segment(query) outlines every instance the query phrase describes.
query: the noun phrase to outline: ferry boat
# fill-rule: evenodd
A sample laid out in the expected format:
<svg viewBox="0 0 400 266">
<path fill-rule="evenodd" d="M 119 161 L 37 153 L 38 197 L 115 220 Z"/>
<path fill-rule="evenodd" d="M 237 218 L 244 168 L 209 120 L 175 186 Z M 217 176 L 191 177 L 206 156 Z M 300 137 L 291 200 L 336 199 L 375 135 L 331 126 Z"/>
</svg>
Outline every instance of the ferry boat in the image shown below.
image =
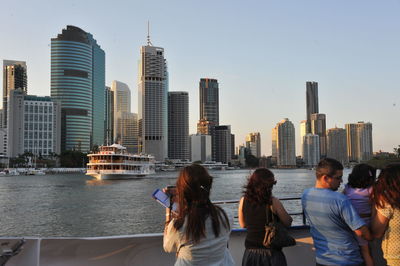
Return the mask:
<svg viewBox="0 0 400 266">
<path fill-rule="evenodd" d="M 99 180 L 131 179 L 144 176 L 155 173 L 155 161 L 154 156 L 150 155 L 136 154 L 132 154 L 128 153 L 126 147 L 119 144 L 115 144 L 108 146 L 100 146 L 98 152 L 87 155 L 89 160 L 87 167 L 86 175 L 92 176 Z"/>
</svg>

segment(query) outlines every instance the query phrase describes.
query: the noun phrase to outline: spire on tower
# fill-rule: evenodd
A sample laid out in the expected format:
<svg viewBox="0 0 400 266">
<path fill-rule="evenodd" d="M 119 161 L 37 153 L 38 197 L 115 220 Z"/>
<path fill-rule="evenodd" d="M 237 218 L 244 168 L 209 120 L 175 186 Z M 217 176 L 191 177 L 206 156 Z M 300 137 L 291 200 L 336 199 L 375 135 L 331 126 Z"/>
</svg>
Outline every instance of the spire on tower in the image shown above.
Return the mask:
<svg viewBox="0 0 400 266">
<path fill-rule="evenodd" d="M 147 45 L 149 46 L 153 46 L 150 40 L 150 25 L 148 20 L 147 31 L 148 29 L 147 40 Z"/>
</svg>

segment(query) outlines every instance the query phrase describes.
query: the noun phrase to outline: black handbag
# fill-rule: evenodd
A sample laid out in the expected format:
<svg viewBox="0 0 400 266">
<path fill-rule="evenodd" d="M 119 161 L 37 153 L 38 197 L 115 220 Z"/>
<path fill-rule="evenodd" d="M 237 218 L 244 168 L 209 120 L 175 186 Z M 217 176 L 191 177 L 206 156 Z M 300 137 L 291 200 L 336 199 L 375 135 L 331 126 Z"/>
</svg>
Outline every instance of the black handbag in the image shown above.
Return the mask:
<svg viewBox="0 0 400 266">
<path fill-rule="evenodd" d="M 292 246 L 296 245 L 296 241 L 293 237 L 289 235 L 287 228 L 279 221 L 274 218 L 274 214 L 272 212 L 272 205 L 267 205 L 266 211 L 266 215 L 265 234 L 263 244 L 266 248 L 273 248 L 277 249 L 285 247 Z M 272 216 L 272 219 L 269 218 Z"/>
</svg>

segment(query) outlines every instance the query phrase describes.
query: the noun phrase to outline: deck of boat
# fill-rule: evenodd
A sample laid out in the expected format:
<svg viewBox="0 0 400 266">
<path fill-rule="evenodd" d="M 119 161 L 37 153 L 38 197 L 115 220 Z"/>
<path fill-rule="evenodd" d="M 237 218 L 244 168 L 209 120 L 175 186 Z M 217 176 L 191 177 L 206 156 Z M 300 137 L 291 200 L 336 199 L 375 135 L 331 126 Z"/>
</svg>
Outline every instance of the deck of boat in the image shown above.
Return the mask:
<svg viewBox="0 0 400 266">
<path fill-rule="evenodd" d="M 175 254 L 169 254 L 164 252 L 162 246 L 162 234 L 143 234 L 138 235 L 107 237 L 79 238 L 29 238 L 25 244 L 23 250 L 9 261 L 6 265 L 31 266 L 89 266 L 130 265 L 146 265 L 157 266 L 174 265 Z M 293 247 L 283 248 L 289 265 L 303 266 L 315 265 L 315 256 L 312 238 L 310 236 L 308 227 L 304 226 L 290 228 L 290 233 L 297 239 L 297 245 Z M 244 251 L 245 230 L 232 230 L 229 246 L 231 252 L 236 262 L 236 265 L 241 265 L 242 256 Z M 375 243 L 373 255 L 376 260 L 376 265 L 380 266 L 387 265 L 381 259 L 381 253 L 379 247 L 379 243 Z M 1 238 L 0 241 L 2 243 L 9 241 L 11 245 L 16 239 Z"/>
</svg>

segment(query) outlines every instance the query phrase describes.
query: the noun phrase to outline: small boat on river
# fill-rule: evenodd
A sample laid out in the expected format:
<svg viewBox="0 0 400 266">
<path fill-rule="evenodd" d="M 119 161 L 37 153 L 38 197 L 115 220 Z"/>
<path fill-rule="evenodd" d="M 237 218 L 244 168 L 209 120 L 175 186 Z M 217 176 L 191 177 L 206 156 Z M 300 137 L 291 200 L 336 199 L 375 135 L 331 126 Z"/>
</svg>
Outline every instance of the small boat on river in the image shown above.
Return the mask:
<svg viewBox="0 0 400 266">
<path fill-rule="evenodd" d="M 154 156 L 150 155 L 136 154 L 132 154 L 128 153 L 126 147 L 119 144 L 114 144 L 109 146 L 100 146 L 99 151 L 88 155 L 89 160 L 87 167 L 86 175 L 92 176 L 99 180 L 133 179 L 155 173 L 155 161 Z"/>
</svg>

